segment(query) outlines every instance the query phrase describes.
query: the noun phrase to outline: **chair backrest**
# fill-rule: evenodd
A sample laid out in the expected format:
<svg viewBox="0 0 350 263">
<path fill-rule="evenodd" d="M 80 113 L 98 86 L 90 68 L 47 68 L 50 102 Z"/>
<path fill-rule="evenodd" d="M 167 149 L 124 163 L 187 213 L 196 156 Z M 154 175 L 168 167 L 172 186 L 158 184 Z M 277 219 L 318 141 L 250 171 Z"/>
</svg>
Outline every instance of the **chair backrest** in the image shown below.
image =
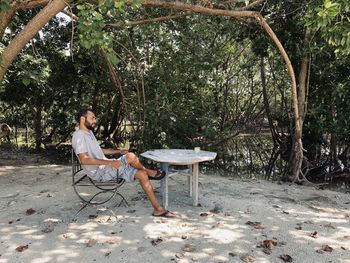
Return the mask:
<svg viewBox="0 0 350 263">
<path fill-rule="evenodd" d="M 71 151 L 72 168 L 72 174 L 75 174 L 83 169 L 82 168 L 80 161 L 78 157 L 75 153 L 73 147 Z"/>
<path fill-rule="evenodd" d="M 84 170 L 80 162 L 79 156 L 75 154 L 73 147 L 71 151 L 72 170 L 73 184 L 76 184 L 75 177 L 76 174 L 81 171 Z M 106 183 L 113 181 L 115 181 L 117 185 L 121 186 L 124 182 L 125 181 L 123 178 L 119 177 L 119 171 L 117 171 L 117 175 L 116 178 L 107 182 L 105 182 Z M 104 183 L 104 182 L 99 182 L 100 184 Z M 85 172 L 85 176 L 89 176 L 86 174 Z M 89 179 L 92 180 L 94 179 Z"/>
</svg>

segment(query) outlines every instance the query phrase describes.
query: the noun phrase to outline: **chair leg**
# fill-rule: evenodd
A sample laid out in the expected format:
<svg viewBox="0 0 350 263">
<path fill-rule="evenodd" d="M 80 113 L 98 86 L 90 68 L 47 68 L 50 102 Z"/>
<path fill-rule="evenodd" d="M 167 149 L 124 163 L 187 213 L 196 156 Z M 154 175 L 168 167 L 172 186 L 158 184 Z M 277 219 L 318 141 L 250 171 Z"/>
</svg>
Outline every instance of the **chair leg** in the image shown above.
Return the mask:
<svg viewBox="0 0 350 263">
<path fill-rule="evenodd" d="M 84 203 L 81 208 L 77 211 L 73 218 L 73 221 L 76 221 L 76 218 L 80 212 L 86 208 L 87 206 L 92 205 L 93 205 L 92 200 L 97 196 L 102 193 L 107 192 L 105 191 L 101 191 L 96 194 L 89 200 L 85 202 Z M 108 201 L 115 196 L 116 193 L 113 193 L 113 194 L 106 202 Z M 104 201 L 103 203 L 105 203 Z"/>
<path fill-rule="evenodd" d="M 117 193 L 115 194 L 120 196 L 122 200 L 121 201 L 118 205 L 119 208 L 122 204 L 123 203 L 125 203 L 126 207 L 129 207 L 129 204 L 123 195 L 119 193 Z"/>
<path fill-rule="evenodd" d="M 72 221 L 75 222 L 76 221 L 76 217 L 80 214 L 80 212 L 84 209 L 89 205 L 91 204 L 87 202 L 85 202 L 81 208 L 77 211 L 73 217 Z"/>
<path fill-rule="evenodd" d="M 84 202 L 83 206 L 76 212 L 72 220 L 72 221 L 76 221 L 76 218 L 80 212 L 88 206 L 91 205 L 93 205 L 92 200 L 97 196 L 102 193 L 109 192 L 107 191 L 100 191 L 91 198 L 88 201 Z M 118 190 L 117 188 L 109 199 L 104 202 L 98 204 L 102 204 L 107 202 L 117 195 L 121 198 L 121 200 L 117 207 L 120 207 L 124 202 L 127 208 L 128 206 L 129 208 L 129 204 L 127 201 L 124 196 L 117 191 Z"/>
</svg>

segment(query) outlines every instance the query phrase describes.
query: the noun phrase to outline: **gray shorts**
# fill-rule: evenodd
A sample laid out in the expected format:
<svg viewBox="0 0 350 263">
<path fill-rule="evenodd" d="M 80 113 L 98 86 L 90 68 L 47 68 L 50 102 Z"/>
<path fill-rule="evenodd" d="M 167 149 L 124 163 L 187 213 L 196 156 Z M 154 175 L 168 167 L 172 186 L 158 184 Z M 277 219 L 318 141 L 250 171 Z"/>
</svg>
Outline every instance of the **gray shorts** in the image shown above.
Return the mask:
<svg viewBox="0 0 350 263">
<path fill-rule="evenodd" d="M 130 165 L 126 160 L 126 156 L 124 155 L 117 159 L 121 161 L 121 166 L 117 169 L 113 167 L 109 166 L 101 166 L 99 167 L 97 172 L 100 176 L 99 180 L 103 181 L 107 181 L 112 180 L 119 178 L 123 178 L 126 182 L 132 182 L 136 179 L 134 179 L 134 175 L 138 172 L 138 170 Z"/>
</svg>

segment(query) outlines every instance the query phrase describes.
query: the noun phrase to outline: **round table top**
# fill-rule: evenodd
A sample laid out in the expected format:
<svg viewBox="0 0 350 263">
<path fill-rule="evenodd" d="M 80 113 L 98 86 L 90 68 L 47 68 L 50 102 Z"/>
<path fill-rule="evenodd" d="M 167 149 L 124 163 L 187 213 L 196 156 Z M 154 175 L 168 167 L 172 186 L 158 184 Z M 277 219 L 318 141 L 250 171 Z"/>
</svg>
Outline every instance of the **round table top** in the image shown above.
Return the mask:
<svg viewBox="0 0 350 263">
<path fill-rule="evenodd" d="M 157 162 L 162 162 L 172 164 L 184 165 L 197 163 L 201 162 L 208 161 L 215 159 L 217 154 L 214 152 L 205 151 L 201 150 L 198 153 L 193 150 L 185 149 L 157 149 L 155 150 L 150 150 L 143 153 L 140 155 Z"/>
</svg>

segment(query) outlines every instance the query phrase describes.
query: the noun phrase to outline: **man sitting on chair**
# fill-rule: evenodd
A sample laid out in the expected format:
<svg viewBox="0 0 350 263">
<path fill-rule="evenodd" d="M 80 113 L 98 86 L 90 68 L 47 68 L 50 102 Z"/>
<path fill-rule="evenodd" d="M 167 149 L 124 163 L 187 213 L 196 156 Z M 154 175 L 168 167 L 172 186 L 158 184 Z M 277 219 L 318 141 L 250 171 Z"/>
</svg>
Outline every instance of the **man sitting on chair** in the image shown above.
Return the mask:
<svg viewBox="0 0 350 263">
<path fill-rule="evenodd" d="M 99 181 L 107 181 L 117 179 L 118 175 L 127 182 L 132 182 L 137 179 L 145 192 L 152 205 L 154 210 L 152 214 L 154 216 L 168 217 L 171 218 L 176 216 L 172 213 L 160 206 L 153 190 L 150 180 L 160 180 L 165 176 L 165 172 L 160 170 L 153 170 L 145 168 L 140 162 L 138 157 L 133 153 L 122 150 L 106 149 L 102 149 L 99 144 L 93 133 L 93 131 L 96 125 L 96 118 L 94 113 L 89 109 L 81 109 L 77 116 L 77 121 L 79 124 L 79 129 L 73 133 L 72 142 L 72 146 L 76 155 L 78 156 L 84 170 L 91 179 Z M 124 154 L 118 159 L 107 159 L 105 155 Z"/>
</svg>

